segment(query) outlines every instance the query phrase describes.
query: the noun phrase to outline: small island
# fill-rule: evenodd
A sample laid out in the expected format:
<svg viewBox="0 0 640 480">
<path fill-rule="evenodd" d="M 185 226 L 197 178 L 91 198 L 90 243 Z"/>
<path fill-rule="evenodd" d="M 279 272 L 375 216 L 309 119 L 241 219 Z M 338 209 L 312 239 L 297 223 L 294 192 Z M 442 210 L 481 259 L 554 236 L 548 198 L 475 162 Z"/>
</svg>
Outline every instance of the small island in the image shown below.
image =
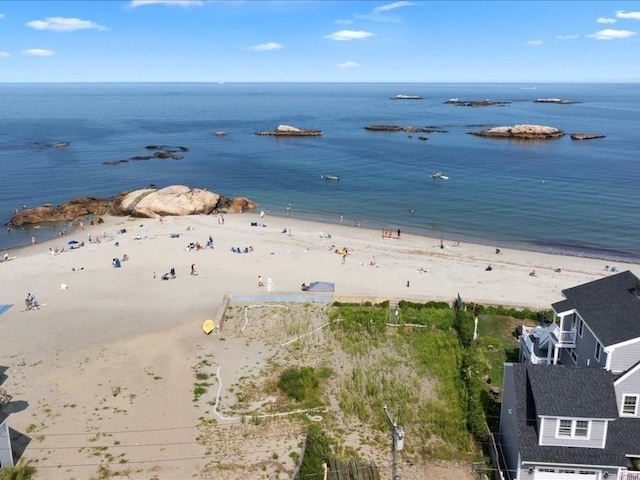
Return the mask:
<svg viewBox="0 0 640 480">
<path fill-rule="evenodd" d="M 595 133 L 572 133 L 569 137 L 573 140 L 586 140 L 603 138 L 607 137 L 603 134 Z"/>
<path fill-rule="evenodd" d="M 420 100 L 424 98 L 421 96 L 415 95 L 411 95 L 399 94 L 392 97 L 391 98 L 391 99 L 396 100 Z"/>
<path fill-rule="evenodd" d="M 278 125 L 275 130 L 256 132 L 256 135 L 263 136 L 319 136 L 323 135 L 323 132 L 319 130 L 306 129 L 302 129 L 295 127 L 287 125 Z"/>
<path fill-rule="evenodd" d="M 578 103 L 580 103 L 575 101 L 557 98 L 539 98 L 534 101 L 534 103 L 541 103 L 560 104 L 565 105 Z"/>
<path fill-rule="evenodd" d="M 561 137 L 565 135 L 565 132 L 554 127 L 547 126 L 523 124 L 524 125 L 506 126 L 497 127 L 476 131 L 470 132 L 471 134 L 482 137 L 505 138 L 514 138 L 530 140 L 552 139 Z"/>
<path fill-rule="evenodd" d="M 420 133 L 429 133 L 432 131 L 428 128 L 422 127 L 407 126 L 387 125 L 382 124 L 378 125 L 369 125 L 364 127 L 364 129 L 369 131 L 386 132 L 397 132 Z"/>
<path fill-rule="evenodd" d="M 489 100 L 491 99 L 481 100 L 475 100 L 469 101 L 465 100 L 461 100 L 457 98 L 452 98 L 444 102 L 446 104 L 451 104 L 457 106 L 475 107 L 494 106 L 505 106 L 510 104 L 512 102 L 505 101 Z"/>
</svg>

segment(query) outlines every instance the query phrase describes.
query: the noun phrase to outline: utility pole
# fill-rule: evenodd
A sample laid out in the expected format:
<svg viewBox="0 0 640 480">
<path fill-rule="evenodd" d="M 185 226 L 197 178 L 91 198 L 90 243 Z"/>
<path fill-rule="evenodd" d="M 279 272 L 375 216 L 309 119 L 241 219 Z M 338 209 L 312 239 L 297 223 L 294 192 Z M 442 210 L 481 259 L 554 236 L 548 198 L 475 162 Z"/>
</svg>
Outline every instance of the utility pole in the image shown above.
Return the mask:
<svg viewBox="0 0 640 480">
<path fill-rule="evenodd" d="M 397 452 L 403 450 L 404 440 L 404 432 L 401 426 L 400 428 L 395 421 L 393 421 L 388 411 L 387 405 L 384 405 L 384 410 L 389 423 L 391 429 L 392 445 L 392 475 L 391 480 L 399 480 L 400 478 L 397 474 Z"/>
</svg>

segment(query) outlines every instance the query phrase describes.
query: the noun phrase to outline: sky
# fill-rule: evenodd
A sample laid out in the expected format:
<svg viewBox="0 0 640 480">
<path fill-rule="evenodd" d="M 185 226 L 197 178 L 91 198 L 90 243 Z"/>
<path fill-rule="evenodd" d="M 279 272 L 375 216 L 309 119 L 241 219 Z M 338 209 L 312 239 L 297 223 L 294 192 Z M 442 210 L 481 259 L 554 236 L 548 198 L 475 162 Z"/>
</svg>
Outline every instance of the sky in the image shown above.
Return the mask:
<svg viewBox="0 0 640 480">
<path fill-rule="evenodd" d="M 391 82 L 395 83 L 492 82 L 640 82 L 640 1 L 546 1 L 524 0 L 519 1 L 323 0 L 92 0 L 55 1 L 5 0 L 0 1 L 0 82 Z"/>
</svg>

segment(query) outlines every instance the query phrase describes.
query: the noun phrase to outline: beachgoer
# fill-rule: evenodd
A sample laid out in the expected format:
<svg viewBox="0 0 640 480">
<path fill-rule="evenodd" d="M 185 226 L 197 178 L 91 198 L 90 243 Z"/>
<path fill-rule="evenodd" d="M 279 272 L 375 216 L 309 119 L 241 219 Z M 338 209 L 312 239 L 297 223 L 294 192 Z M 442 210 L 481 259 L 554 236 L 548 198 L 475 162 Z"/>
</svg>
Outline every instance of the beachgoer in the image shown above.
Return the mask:
<svg viewBox="0 0 640 480">
<path fill-rule="evenodd" d="M 193 276 L 196 276 L 197 274 L 195 267 L 195 263 L 194 263 L 192 264 L 191 265 L 191 270 L 190 274 Z"/>
<path fill-rule="evenodd" d="M 174 267 L 173 266 L 170 270 L 171 279 L 172 278 L 176 278 L 176 271 Z"/>
<path fill-rule="evenodd" d="M 490 265 L 488 265 L 485 269 L 485 271 L 490 271 L 492 270 L 492 266 Z"/>
<path fill-rule="evenodd" d="M 443 249 L 444 249 L 443 238 L 442 236 L 440 239 L 440 248 Z"/>
<path fill-rule="evenodd" d="M 264 283 L 263 279 L 261 275 L 258 275 L 258 287 L 264 287 Z"/>
<path fill-rule="evenodd" d="M 397 238 L 400 239 L 401 235 L 401 231 L 399 227 L 397 230 Z"/>
<path fill-rule="evenodd" d="M 306 283 L 302 283 L 301 288 L 302 291 L 307 291 L 309 290 L 309 286 L 306 285 Z"/>
<path fill-rule="evenodd" d="M 529 276 L 536 277 L 537 275 L 535 270 L 532 270 L 529 274 Z"/>
<path fill-rule="evenodd" d="M 291 214 L 291 204 L 289 203 L 286 208 L 287 214 L 287 216 L 290 216 Z"/>
<path fill-rule="evenodd" d="M 264 218 L 265 214 L 264 210 L 263 209 L 260 213 L 260 218 Z"/>
<path fill-rule="evenodd" d="M 496 254 L 500 254 L 502 253 L 500 249 L 498 248 L 496 248 L 495 251 Z"/>
<path fill-rule="evenodd" d="M 341 215 L 340 213 L 340 223 L 343 223 L 344 218 L 342 213 Z"/>
</svg>

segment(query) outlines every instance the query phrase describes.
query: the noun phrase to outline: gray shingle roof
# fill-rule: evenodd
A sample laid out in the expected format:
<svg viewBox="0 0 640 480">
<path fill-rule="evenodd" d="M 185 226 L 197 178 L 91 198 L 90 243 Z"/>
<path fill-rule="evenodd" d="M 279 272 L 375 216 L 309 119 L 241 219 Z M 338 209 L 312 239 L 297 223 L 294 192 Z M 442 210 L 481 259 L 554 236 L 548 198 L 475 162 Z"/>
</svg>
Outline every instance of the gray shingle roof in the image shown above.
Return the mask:
<svg viewBox="0 0 640 480">
<path fill-rule="evenodd" d="M 538 415 L 559 415 L 577 418 L 612 418 L 617 416 L 617 408 L 615 415 L 611 416 L 611 398 L 607 392 L 613 395 L 613 382 L 616 376 L 610 372 L 594 368 L 555 365 L 512 364 L 513 369 L 518 427 L 518 439 L 522 463 L 557 463 L 580 466 L 612 466 L 629 467 L 629 461 L 625 454 L 631 454 L 639 450 L 638 439 L 640 435 L 640 419 L 626 418 L 617 418 L 609 423 L 605 449 L 576 447 L 544 446 L 538 445 L 538 430 L 537 421 Z M 585 382 L 580 388 L 583 392 L 588 389 L 591 396 L 604 400 L 600 415 L 586 415 L 587 412 L 597 413 L 598 406 L 590 402 L 573 404 L 574 398 L 569 398 L 570 392 L 580 381 Z M 592 381 L 605 389 L 597 391 L 591 386 Z M 585 410 L 579 410 L 584 406 Z"/>
<path fill-rule="evenodd" d="M 640 338 L 640 292 L 636 291 L 636 287 L 640 281 L 632 272 L 626 271 L 561 291 L 567 299 L 553 304 L 552 308 L 558 313 L 564 311 L 575 309 L 604 346 L 613 345 L 636 338 Z"/>
<path fill-rule="evenodd" d="M 531 365 L 527 373 L 538 415 L 612 419 L 618 416 L 617 403 L 613 387 L 614 376 L 608 371 L 600 369 L 575 368 L 571 366 L 553 365 Z"/>
</svg>

